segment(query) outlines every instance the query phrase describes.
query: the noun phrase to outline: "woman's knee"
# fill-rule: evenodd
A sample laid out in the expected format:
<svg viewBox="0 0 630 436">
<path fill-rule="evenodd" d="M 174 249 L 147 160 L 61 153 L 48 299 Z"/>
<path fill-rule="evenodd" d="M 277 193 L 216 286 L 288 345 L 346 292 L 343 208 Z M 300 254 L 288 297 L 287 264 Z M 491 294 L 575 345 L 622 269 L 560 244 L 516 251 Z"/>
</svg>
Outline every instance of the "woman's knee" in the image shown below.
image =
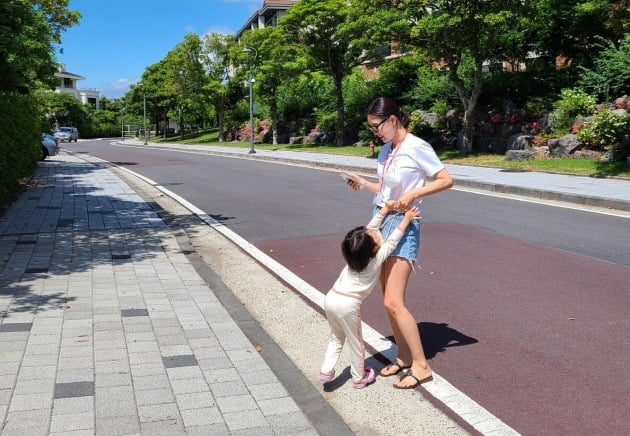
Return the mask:
<svg viewBox="0 0 630 436">
<path fill-rule="evenodd" d="M 397 315 L 406 309 L 403 299 L 395 298 L 388 298 L 386 294 L 383 303 L 385 309 L 389 315 L 393 316 Z"/>
</svg>

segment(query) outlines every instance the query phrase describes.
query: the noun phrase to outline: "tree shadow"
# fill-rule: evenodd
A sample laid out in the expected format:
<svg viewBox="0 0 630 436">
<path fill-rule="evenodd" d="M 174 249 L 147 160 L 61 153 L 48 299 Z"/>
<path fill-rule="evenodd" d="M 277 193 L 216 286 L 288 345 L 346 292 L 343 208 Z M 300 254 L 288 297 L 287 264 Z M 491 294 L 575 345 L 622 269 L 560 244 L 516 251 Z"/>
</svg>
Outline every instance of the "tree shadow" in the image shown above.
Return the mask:
<svg viewBox="0 0 630 436">
<path fill-rule="evenodd" d="M 125 183 L 120 182 L 117 175 L 113 177 L 108 163 L 77 162 L 58 160 L 53 157 L 39 164 L 30 183 L 0 217 L 0 300 L 11 300 L 0 308 L 0 320 L 11 316 L 11 313 L 39 313 L 50 310 L 72 310 L 70 303 L 78 298 L 70 291 L 69 277 L 93 271 L 103 265 L 112 266 L 115 271 L 121 266 L 153 259 L 164 254 L 167 249 L 157 231 L 167 228 L 168 215 L 153 203 L 144 199 Z M 185 223 L 190 214 L 181 217 L 180 223 Z M 156 270 L 155 279 L 160 280 Z"/>
</svg>

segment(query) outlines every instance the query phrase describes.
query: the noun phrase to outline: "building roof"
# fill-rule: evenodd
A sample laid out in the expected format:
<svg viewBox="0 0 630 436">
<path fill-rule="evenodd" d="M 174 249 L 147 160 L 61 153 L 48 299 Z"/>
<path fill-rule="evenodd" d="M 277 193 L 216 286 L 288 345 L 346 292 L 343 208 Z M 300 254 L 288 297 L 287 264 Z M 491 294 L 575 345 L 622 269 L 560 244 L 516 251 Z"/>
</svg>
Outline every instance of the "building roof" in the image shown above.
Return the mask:
<svg viewBox="0 0 630 436">
<path fill-rule="evenodd" d="M 270 17 L 277 12 L 287 10 L 299 0 L 263 0 L 263 4 L 262 8 L 253 13 L 247 21 L 236 33 L 236 37 L 240 37 L 245 31 L 251 28 L 251 23 L 258 23 L 258 17 L 261 15 L 265 17 L 265 20 Z"/>
<path fill-rule="evenodd" d="M 76 80 L 85 80 L 85 77 L 72 73 L 64 71 L 59 71 L 54 74 L 56 76 L 54 77 L 64 78 L 68 78 Z"/>
</svg>

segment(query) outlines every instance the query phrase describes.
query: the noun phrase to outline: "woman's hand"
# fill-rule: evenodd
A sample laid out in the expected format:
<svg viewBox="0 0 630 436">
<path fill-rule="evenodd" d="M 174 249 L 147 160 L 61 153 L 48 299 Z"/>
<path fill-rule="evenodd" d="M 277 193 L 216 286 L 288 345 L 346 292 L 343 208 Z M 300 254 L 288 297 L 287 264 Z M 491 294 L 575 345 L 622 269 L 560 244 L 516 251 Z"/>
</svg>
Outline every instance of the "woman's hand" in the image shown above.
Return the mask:
<svg viewBox="0 0 630 436">
<path fill-rule="evenodd" d="M 362 187 L 362 185 L 357 182 L 353 181 L 355 180 L 348 179 L 347 181 L 347 185 L 352 189 L 356 191 L 360 190 Z"/>
<path fill-rule="evenodd" d="M 415 197 L 411 192 L 408 192 L 404 194 L 398 199 L 398 205 L 397 209 L 402 210 L 400 211 L 405 211 L 409 210 L 409 209 L 416 198 Z"/>
</svg>

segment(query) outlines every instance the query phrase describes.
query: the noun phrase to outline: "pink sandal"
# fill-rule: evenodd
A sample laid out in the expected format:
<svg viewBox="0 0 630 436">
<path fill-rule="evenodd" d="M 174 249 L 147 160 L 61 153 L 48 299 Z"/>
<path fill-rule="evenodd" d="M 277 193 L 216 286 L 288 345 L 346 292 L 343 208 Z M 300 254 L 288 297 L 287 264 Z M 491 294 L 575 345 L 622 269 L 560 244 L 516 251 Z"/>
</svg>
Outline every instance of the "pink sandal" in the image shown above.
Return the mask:
<svg viewBox="0 0 630 436">
<path fill-rule="evenodd" d="M 353 381 L 353 387 L 356 389 L 360 389 L 365 387 L 375 381 L 375 370 L 370 367 L 366 367 L 364 373 L 364 375 L 362 379 L 356 382 Z"/>
<path fill-rule="evenodd" d="M 320 372 L 319 377 L 320 381 L 325 382 L 329 382 L 333 380 L 335 375 L 335 371 L 334 369 L 329 373 L 324 373 Z"/>
</svg>

